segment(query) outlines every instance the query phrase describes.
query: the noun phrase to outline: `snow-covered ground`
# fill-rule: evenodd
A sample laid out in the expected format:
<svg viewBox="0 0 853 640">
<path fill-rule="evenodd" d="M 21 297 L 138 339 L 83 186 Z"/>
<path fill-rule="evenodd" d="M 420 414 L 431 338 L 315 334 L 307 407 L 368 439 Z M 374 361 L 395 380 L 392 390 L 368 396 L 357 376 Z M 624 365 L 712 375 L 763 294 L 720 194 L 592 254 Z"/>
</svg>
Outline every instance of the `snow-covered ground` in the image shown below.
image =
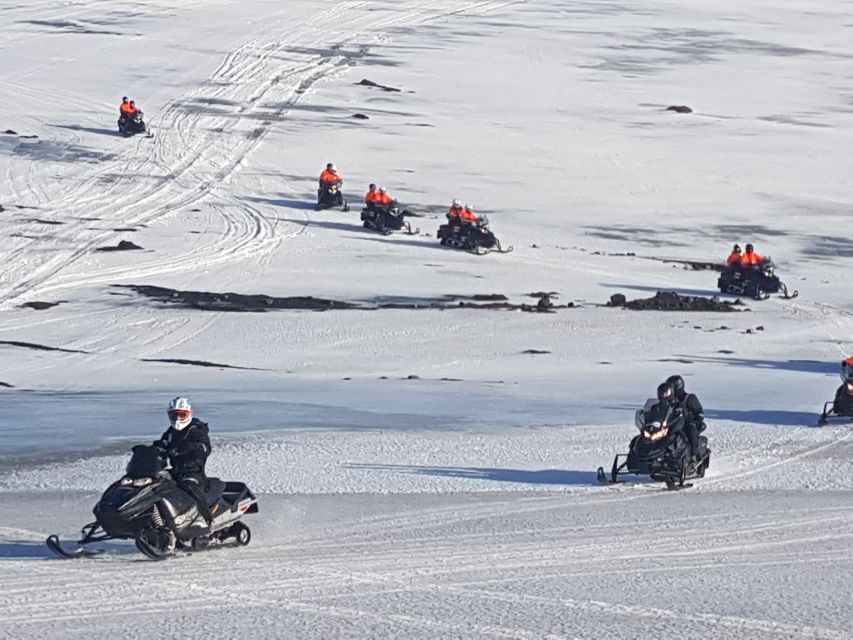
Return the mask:
<svg viewBox="0 0 853 640">
<path fill-rule="evenodd" d="M 166 637 L 351 638 L 853 638 L 853 427 L 813 428 L 821 404 L 835 393 L 839 360 L 853 352 L 853 302 L 850 298 L 853 112 L 852 6 L 845 0 L 693 3 L 587 0 L 299 0 L 146 0 L 139 3 L 0 1 L 0 280 L 0 612 L 0 638 Z M 127 544 L 111 544 L 97 560 L 55 561 L 42 542 L 49 532 L 73 538 L 105 486 L 121 474 L 130 444 L 155 438 L 165 427 L 165 404 L 177 393 L 188 394 L 214 434 L 209 473 L 246 481 L 261 497 L 251 545 L 150 563 Z M 628 447 L 635 410 L 670 373 L 681 373 L 705 405 L 713 457 L 709 475 L 687 491 L 670 493 L 649 482 L 598 487 L 594 470 Z M 603 306 L 614 292 L 645 298 L 662 289 L 705 296 L 715 293 L 716 274 L 661 260 L 721 261 L 735 241 L 773 256 L 796 299 L 748 302 L 743 313 L 636 312 Z M 187 310 L 144 298 L 121 285 L 276 296 L 309 295 L 365 304 L 501 293 L 514 303 L 536 303 L 535 292 L 557 292 L 554 303 L 576 305 L 550 314 L 470 308 L 244 312 Z M 330 160 L 340 167 L 352 203 L 377 181 L 416 213 L 420 235 L 381 237 L 362 230 L 357 211 L 313 211 L 316 176 Z M 434 234 L 453 197 L 473 203 L 513 253 L 480 257 L 441 249 Z M 118 101 L 125 93 L 139 102 L 156 137 L 123 139 L 114 132 Z M 138 251 L 97 251 L 123 240 L 139 244 Z M 357 85 L 363 78 L 400 91 Z M 37 311 L 24 303 L 60 303 Z M 664 110 L 683 103 L 690 115 Z"/>
</svg>

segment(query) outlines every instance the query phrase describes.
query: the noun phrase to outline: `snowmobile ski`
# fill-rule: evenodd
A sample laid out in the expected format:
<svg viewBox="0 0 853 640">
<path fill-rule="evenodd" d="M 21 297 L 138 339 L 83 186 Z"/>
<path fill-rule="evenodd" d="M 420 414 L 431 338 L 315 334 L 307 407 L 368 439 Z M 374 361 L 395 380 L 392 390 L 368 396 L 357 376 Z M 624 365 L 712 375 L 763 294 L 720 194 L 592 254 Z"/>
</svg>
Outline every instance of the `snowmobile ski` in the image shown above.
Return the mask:
<svg viewBox="0 0 853 640">
<path fill-rule="evenodd" d="M 82 546 L 78 546 L 75 550 L 69 551 L 63 548 L 58 536 L 54 534 L 49 536 L 46 540 L 46 546 L 59 557 L 63 559 L 74 559 L 95 557 L 101 554 L 101 551 L 91 551 L 86 549 Z"/>
</svg>

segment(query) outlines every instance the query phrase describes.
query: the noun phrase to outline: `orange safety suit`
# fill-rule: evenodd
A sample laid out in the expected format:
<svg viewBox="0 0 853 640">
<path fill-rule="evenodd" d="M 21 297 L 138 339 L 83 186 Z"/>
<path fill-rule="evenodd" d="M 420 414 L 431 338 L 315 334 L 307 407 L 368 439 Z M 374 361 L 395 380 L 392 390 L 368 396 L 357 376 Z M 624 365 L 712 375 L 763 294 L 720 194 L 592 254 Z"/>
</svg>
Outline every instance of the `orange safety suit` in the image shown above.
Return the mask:
<svg viewBox="0 0 853 640">
<path fill-rule="evenodd" d="M 738 252 L 732 251 L 728 257 L 726 263 L 728 267 L 730 267 L 736 264 L 740 264 L 742 259 L 742 254 Z"/>
<path fill-rule="evenodd" d="M 750 266 L 759 265 L 764 262 L 764 258 L 756 252 L 752 251 L 753 252 L 745 252 L 741 258 L 741 264 L 744 266 Z"/>
<path fill-rule="evenodd" d="M 476 222 L 480 220 L 479 216 L 472 210 L 467 208 L 463 208 L 461 212 L 460 217 L 463 221 L 470 222 Z"/>
<path fill-rule="evenodd" d="M 375 188 L 368 191 L 364 198 L 365 205 L 366 204 L 376 203 L 376 197 L 379 193 L 378 189 Z"/>
<path fill-rule="evenodd" d="M 124 116 L 128 116 L 129 114 L 130 107 L 130 103 L 127 101 L 121 103 L 120 108 L 120 115 Z"/>
<path fill-rule="evenodd" d="M 329 170 L 325 170 L 320 174 L 319 180 L 321 184 L 338 184 L 342 183 L 342 177 L 337 173 Z"/>
<path fill-rule="evenodd" d="M 457 207 L 451 206 L 448 210 L 447 214 L 446 214 L 448 218 L 456 217 L 461 218 L 464 210 L 461 206 Z"/>
<path fill-rule="evenodd" d="M 373 202 L 376 204 L 386 206 L 390 205 L 395 201 L 388 193 L 384 193 L 377 191 L 375 197 L 374 195 Z"/>
</svg>

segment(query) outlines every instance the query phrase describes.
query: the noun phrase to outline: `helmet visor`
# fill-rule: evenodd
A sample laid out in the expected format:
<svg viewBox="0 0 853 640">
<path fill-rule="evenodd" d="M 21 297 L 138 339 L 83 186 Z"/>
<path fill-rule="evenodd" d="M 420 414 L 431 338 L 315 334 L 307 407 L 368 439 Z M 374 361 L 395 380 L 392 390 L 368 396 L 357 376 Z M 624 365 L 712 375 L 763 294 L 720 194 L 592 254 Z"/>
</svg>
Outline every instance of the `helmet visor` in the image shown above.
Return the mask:
<svg viewBox="0 0 853 640">
<path fill-rule="evenodd" d="M 186 409 L 176 409 L 168 412 L 169 420 L 176 422 L 182 422 L 188 420 L 192 414 L 190 410 Z"/>
</svg>

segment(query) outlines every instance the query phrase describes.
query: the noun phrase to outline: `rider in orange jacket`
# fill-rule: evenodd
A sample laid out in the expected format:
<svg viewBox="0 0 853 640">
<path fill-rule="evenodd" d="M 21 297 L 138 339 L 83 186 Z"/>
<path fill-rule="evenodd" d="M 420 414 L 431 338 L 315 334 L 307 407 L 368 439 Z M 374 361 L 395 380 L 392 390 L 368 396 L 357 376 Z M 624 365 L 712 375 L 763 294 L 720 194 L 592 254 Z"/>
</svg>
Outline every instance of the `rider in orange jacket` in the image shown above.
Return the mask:
<svg viewBox="0 0 853 640">
<path fill-rule="evenodd" d="M 765 261 L 764 257 L 755 252 L 752 244 L 746 244 L 745 251 L 741 259 L 741 265 L 747 267 L 760 265 Z"/>
<path fill-rule="evenodd" d="M 742 255 L 742 251 L 739 245 L 735 244 L 732 251 L 728 257 L 726 263 L 728 267 L 739 266 L 741 265 Z"/>
<path fill-rule="evenodd" d="M 320 186 L 323 187 L 333 184 L 340 185 L 343 181 L 341 176 L 339 175 L 335 166 L 333 163 L 328 163 L 325 169 L 321 174 L 319 178 Z"/>
</svg>

